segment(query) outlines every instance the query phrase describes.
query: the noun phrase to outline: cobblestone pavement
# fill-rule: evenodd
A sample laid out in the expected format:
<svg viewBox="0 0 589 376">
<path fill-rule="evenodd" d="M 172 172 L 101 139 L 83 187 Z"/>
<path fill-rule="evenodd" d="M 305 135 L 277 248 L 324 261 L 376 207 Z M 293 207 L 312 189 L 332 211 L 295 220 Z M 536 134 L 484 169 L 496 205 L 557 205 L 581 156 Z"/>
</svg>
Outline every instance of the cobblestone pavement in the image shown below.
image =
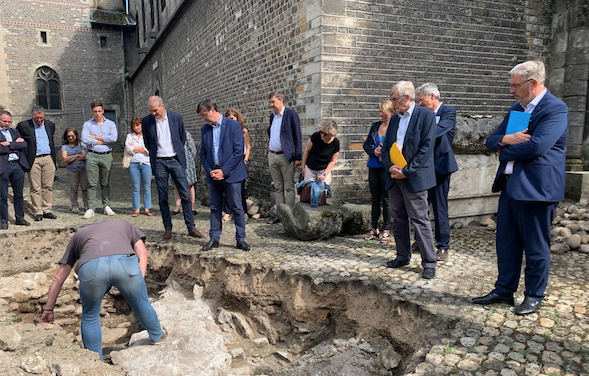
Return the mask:
<svg viewBox="0 0 589 376">
<path fill-rule="evenodd" d="M 453 231 L 450 257 L 447 262 L 439 263 L 435 280 L 420 279 L 420 256 L 414 257 L 409 266 L 399 269 L 385 268 L 384 263 L 395 256 L 394 244 L 382 245 L 378 242 L 364 241 L 362 235 L 333 238 L 327 241 L 302 242 L 287 237 L 281 225 L 269 225 L 263 220 L 249 220 L 247 224 L 247 242 L 253 247 L 251 252 L 242 252 L 235 249 L 234 227 L 232 221 L 224 228 L 220 248 L 202 255 L 245 261 L 256 266 L 264 266 L 310 276 L 318 282 L 357 279 L 378 285 L 383 292 L 396 298 L 415 302 L 434 312 L 448 315 L 459 320 L 456 327 L 442 345 L 434 346 L 413 373 L 421 375 L 432 374 L 527 375 L 589 375 L 589 315 L 586 310 L 589 297 L 587 278 L 589 271 L 588 255 L 577 251 L 553 256 L 551 274 L 546 298 L 539 313 L 523 317 L 515 316 L 511 307 L 498 305 L 483 307 L 470 304 L 469 298 L 486 294 L 492 289 L 497 273 L 494 246 L 494 233 L 475 226 Z M 114 165 L 111 181 L 112 207 L 117 214 L 114 218 L 123 218 L 134 224 L 146 233 L 149 243 L 169 243 L 179 251 L 201 253 L 200 248 L 208 239 L 189 238 L 181 215 L 174 216 L 174 237 L 168 242 L 162 241 L 163 227 L 157 204 L 157 191 L 153 183 L 152 190 L 155 216 L 131 218 L 131 191 L 128 176 L 118 163 Z M 6 233 L 74 226 L 86 223 L 81 214 L 71 214 L 66 184 L 65 169 L 59 169 L 54 191 L 54 213 L 58 216 L 57 220 L 45 219 L 41 222 L 34 222 L 28 209 L 27 218 L 31 223 L 30 227 L 10 225 Z M 199 207 L 195 220 L 197 228 L 207 235 L 209 227 L 208 207 Z M 515 300 L 522 302 L 523 281 Z M 101 213 L 98 206 L 95 219 L 109 219 Z M 29 201 L 28 190 L 24 198 Z"/>
</svg>

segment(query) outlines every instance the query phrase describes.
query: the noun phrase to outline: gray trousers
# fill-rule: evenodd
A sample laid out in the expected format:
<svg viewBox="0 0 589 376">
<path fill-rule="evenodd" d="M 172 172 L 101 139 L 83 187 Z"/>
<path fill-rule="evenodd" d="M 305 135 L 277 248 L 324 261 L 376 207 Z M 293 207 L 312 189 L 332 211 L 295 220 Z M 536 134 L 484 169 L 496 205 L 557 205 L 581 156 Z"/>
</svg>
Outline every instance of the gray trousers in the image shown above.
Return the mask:
<svg viewBox="0 0 589 376">
<path fill-rule="evenodd" d="M 272 180 L 274 184 L 276 204 L 285 204 L 289 206 L 292 211 L 295 201 L 294 162 L 289 162 L 284 154 L 274 154 L 269 152 L 268 155 L 269 169 Z"/>
<path fill-rule="evenodd" d="M 433 243 L 431 224 L 429 217 L 428 190 L 413 193 L 408 191 L 406 187 L 406 179 L 401 180 L 395 180 L 393 185 L 388 191 L 391 213 L 393 217 L 392 230 L 397 250 L 397 259 L 404 262 L 411 260 L 410 227 L 411 223 L 415 229 L 415 237 L 421 253 L 422 261 L 422 267 L 436 268 L 436 254 Z"/>
</svg>

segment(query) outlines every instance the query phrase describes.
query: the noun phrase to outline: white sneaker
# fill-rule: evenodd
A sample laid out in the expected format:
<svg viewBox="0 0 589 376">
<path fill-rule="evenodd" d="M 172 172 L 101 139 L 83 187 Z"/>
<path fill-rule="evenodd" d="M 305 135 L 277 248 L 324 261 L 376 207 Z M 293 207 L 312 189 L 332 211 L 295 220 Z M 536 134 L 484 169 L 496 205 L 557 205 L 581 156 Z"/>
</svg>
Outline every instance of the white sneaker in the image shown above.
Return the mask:
<svg viewBox="0 0 589 376">
<path fill-rule="evenodd" d="M 110 216 L 114 216 L 116 214 L 109 206 L 105 206 L 104 209 L 104 214 Z"/>
<path fill-rule="evenodd" d="M 93 216 L 94 218 L 94 210 L 90 209 L 88 209 L 84 215 L 83 218 L 88 219 L 92 218 Z"/>
</svg>

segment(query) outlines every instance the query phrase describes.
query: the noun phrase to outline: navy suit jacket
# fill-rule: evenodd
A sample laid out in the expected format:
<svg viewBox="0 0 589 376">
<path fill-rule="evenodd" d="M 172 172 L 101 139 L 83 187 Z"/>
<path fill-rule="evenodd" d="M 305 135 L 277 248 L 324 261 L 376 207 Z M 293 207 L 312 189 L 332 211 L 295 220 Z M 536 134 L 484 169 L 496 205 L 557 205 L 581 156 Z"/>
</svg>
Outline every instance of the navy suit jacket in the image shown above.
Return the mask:
<svg viewBox="0 0 589 376">
<path fill-rule="evenodd" d="M 453 107 L 442 104 L 435 116 L 440 118 L 437 124 L 436 138 L 434 152 L 435 170 L 440 175 L 446 175 L 458 171 L 458 166 L 453 152 L 452 145 L 456 129 L 456 111 Z"/>
<path fill-rule="evenodd" d="M 186 159 L 184 146 L 186 138 L 186 134 L 184 124 L 181 115 L 175 112 L 167 111 L 168 122 L 172 140 L 173 147 L 180 163 L 186 170 Z M 142 131 L 144 135 L 144 143 L 149 152 L 150 160 L 152 166 L 155 166 L 155 163 L 157 155 L 157 137 L 156 120 L 154 116 L 150 114 L 142 119 Z"/>
<path fill-rule="evenodd" d="M 25 152 L 28 146 L 27 141 L 21 142 L 15 142 L 16 139 L 21 137 L 20 133 L 16 129 L 12 128 L 8 128 L 11 135 L 13 141 L 11 142 L 9 146 L 0 145 L 0 174 L 4 173 L 7 167 L 8 163 L 9 153 L 16 153 L 19 158 L 19 163 L 25 171 L 30 171 L 30 166 L 26 157 L 26 153 Z M 0 132 L 0 142 L 6 141 L 6 138 Z"/>
<path fill-rule="evenodd" d="M 244 141 L 242 128 L 240 123 L 236 121 L 223 116 L 221 121 L 220 142 L 218 153 L 219 165 L 225 176 L 226 183 L 234 183 L 239 182 L 247 178 L 247 173 L 243 159 L 244 153 Z M 200 160 L 206 172 L 206 181 L 212 184 L 213 180 L 210 176 L 210 172 L 215 169 L 213 142 L 213 127 L 206 123 L 201 129 L 201 133 L 202 139 L 200 151 Z"/>
<path fill-rule="evenodd" d="M 298 116 L 297 112 L 288 108 L 285 108 L 283 116 L 280 134 L 280 140 L 285 155 L 289 162 L 296 160 L 302 160 L 302 139 L 299 116 Z M 276 114 L 272 113 L 270 119 L 268 130 L 268 137 L 270 137 L 271 125 Z"/>
<path fill-rule="evenodd" d="M 434 147 L 436 131 L 436 126 L 435 115 L 431 110 L 415 105 L 415 107 L 408 126 L 403 145 L 402 153 L 408 164 L 403 168 L 403 172 L 406 177 L 406 185 L 409 192 L 420 192 L 431 188 L 435 186 L 436 182 L 434 162 Z M 382 153 L 382 161 L 387 171 L 386 186 L 388 190 L 394 183 L 396 179 L 393 179 L 388 171 L 392 165 L 389 155 L 390 148 L 397 138 L 397 131 L 399 127 L 400 117 L 394 114 L 390 120 L 386 135 Z"/>
<path fill-rule="evenodd" d="M 489 149 L 494 152 L 500 151 L 499 157 L 500 165 L 492 189 L 493 193 L 506 189 L 510 197 L 517 200 L 543 202 L 558 202 L 564 200 L 566 147 L 568 128 L 568 109 L 565 103 L 557 98 L 548 91 L 543 99 L 538 104 L 531 115 L 528 132 L 531 136 L 531 140 L 516 145 L 502 146 L 498 143 L 504 136 L 511 111 L 524 111 L 523 107 L 518 103 L 512 106 L 510 110 L 498 128 L 487 140 L 486 144 Z M 515 161 L 513 173 L 508 181 L 503 173 L 508 161 Z"/>
<path fill-rule="evenodd" d="M 36 157 L 37 148 L 37 144 L 35 130 L 35 125 L 32 119 L 23 121 L 18 124 L 16 129 L 18 130 L 22 138 L 27 142 L 28 146 L 26 154 L 29 166 L 32 166 Z M 49 140 L 49 144 L 52 158 L 56 165 L 56 152 L 54 142 L 55 124 L 45 118 L 44 123 L 45 129 Z"/>
</svg>

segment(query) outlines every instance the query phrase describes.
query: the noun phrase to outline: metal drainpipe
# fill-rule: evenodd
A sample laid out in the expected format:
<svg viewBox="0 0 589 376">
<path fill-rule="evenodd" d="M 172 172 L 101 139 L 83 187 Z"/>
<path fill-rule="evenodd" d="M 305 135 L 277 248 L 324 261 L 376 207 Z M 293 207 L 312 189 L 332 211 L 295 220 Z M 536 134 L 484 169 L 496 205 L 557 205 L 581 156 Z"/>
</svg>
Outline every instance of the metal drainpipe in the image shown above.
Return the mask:
<svg viewBox="0 0 589 376">
<path fill-rule="evenodd" d="M 125 121 L 127 124 L 128 118 L 128 112 L 127 95 L 126 74 L 126 63 L 125 59 L 124 40 L 124 36 L 123 27 L 121 24 L 121 34 L 122 56 L 122 79 L 124 98 L 124 113 Z"/>
</svg>

